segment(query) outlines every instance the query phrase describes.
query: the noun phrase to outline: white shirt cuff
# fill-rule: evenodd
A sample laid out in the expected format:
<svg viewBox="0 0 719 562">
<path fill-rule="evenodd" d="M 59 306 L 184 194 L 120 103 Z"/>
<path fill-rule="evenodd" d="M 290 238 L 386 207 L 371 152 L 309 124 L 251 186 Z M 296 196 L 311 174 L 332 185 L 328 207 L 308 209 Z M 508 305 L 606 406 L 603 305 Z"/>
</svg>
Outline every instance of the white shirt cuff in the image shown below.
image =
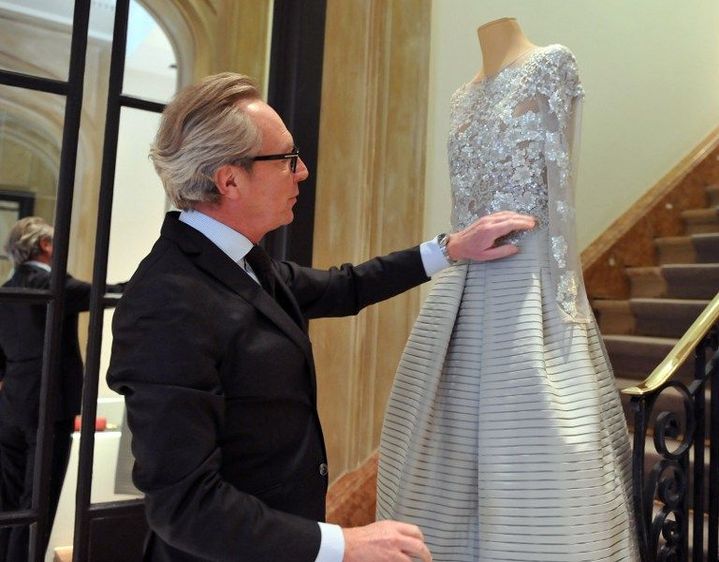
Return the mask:
<svg viewBox="0 0 719 562">
<path fill-rule="evenodd" d="M 433 239 L 422 243 L 420 246 L 421 259 L 427 276 L 431 277 L 449 266 L 449 263 L 442 253 L 435 237 Z"/>
<path fill-rule="evenodd" d="M 342 562 L 345 547 L 344 536 L 341 527 L 337 525 L 319 522 L 321 534 L 321 539 L 320 548 L 317 556 L 314 562 Z"/>
</svg>

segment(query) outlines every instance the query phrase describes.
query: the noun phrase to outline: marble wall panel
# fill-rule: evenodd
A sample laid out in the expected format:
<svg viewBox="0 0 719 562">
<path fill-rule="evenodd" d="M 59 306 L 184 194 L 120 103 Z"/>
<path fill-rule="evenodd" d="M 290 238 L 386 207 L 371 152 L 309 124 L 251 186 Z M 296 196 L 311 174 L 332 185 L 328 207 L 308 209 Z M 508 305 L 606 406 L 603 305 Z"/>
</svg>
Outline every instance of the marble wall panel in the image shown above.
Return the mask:
<svg viewBox="0 0 719 562">
<path fill-rule="evenodd" d="M 328 0 L 327 13 L 314 246 L 314 265 L 321 268 L 347 261 L 360 262 L 371 257 L 420 243 L 422 229 L 430 2 L 423 0 L 368 1 L 364 0 Z M 318 373 L 319 405 L 326 438 L 332 479 L 357 466 L 377 447 L 386 401 L 399 358 L 419 305 L 418 289 L 368 309 L 355 318 L 313 321 L 311 328 Z"/>
</svg>

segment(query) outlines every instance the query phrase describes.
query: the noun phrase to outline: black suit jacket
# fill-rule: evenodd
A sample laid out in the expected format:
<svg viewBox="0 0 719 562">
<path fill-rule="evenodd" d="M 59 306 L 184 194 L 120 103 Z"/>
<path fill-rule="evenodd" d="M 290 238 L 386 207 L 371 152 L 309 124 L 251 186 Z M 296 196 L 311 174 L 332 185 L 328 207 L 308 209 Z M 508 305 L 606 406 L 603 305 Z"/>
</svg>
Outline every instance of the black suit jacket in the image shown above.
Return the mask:
<svg viewBox="0 0 719 562">
<path fill-rule="evenodd" d="M 43 305 L 32 305 L 20 303 L 0 302 L 0 354 L 5 356 L 5 369 L 2 389 L 0 393 L 0 415 L 20 426 L 30 428 L 37 426 L 42 361 L 47 307 Z M 89 305 L 90 285 L 67 275 L 65 290 L 65 315 L 62 329 L 60 378 L 55 397 L 55 420 L 68 419 L 79 413 L 83 375 L 83 367 L 77 333 L 79 312 L 88 310 Z M 12 277 L 2 286 L 10 288 L 50 289 L 50 272 L 28 263 L 17 266 Z"/>
<path fill-rule="evenodd" d="M 236 264 L 198 231 L 182 223 L 170 212 L 163 225 L 161 237 L 135 273 L 115 313 L 113 351 L 107 380 L 112 388 L 125 395 L 135 457 L 134 482 L 146 494 L 146 511 L 151 531 L 146 552 L 146 561 L 314 561 L 321 537 L 316 522 L 324 520 L 327 479 L 325 447 L 317 411 L 314 363 L 305 318 L 351 315 L 370 304 L 393 296 L 427 280 L 417 247 L 355 266 L 345 265 L 325 272 L 275 260 L 279 297 L 287 312 Z"/>
</svg>

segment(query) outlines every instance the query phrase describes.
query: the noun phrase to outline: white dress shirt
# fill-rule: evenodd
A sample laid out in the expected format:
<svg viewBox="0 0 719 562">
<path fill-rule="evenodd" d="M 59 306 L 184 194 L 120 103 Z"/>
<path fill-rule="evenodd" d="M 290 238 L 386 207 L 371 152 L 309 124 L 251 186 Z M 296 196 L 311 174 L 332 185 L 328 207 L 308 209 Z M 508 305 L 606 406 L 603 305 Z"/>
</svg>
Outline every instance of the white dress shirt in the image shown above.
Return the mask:
<svg viewBox="0 0 719 562">
<path fill-rule="evenodd" d="M 255 281 L 259 282 L 251 267 L 246 262 L 245 257 L 254 244 L 240 233 L 213 218 L 198 211 L 182 211 L 179 220 L 202 233 L 221 250 L 244 269 Z M 337 525 L 318 522 L 321 533 L 321 539 L 320 548 L 315 562 L 342 562 L 344 551 L 344 538 L 341 527 Z M 449 265 L 443 254 L 435 238 L 420 245 L 420 254 L 426 274 L 429 278 Z"/>
<path fill-rule="evenodd" d="M 47 272 L 51 272 L 51 268 L 49 264 L 46 263 L 33 260 L 29 260 L 25 262 L 24 261 L 23 265 L 27 264 L 28 265 L 32 265 L 39 268 L 44 270 Z"/>
</svg>

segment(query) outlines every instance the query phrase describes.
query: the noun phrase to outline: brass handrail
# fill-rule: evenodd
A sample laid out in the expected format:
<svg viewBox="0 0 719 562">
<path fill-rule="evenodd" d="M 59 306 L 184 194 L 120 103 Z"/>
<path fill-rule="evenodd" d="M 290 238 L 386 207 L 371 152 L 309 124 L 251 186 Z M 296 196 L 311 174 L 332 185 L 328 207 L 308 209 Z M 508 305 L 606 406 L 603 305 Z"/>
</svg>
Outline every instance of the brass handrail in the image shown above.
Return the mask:
<svg viewBox="0 0 719 562">
<path fill-rule="evenodd" d="M 647 378 L 636 386 L 625 388 L 621 392 L 628 395 L 642 396 L 656 390 L 668 381 L 682 364 L 687 360 L 701 340 L 715 323 L 719 320 L 719 292 L 717 294 L 676 344 L 667 356 L 652 372 Z"/>
</svg>

